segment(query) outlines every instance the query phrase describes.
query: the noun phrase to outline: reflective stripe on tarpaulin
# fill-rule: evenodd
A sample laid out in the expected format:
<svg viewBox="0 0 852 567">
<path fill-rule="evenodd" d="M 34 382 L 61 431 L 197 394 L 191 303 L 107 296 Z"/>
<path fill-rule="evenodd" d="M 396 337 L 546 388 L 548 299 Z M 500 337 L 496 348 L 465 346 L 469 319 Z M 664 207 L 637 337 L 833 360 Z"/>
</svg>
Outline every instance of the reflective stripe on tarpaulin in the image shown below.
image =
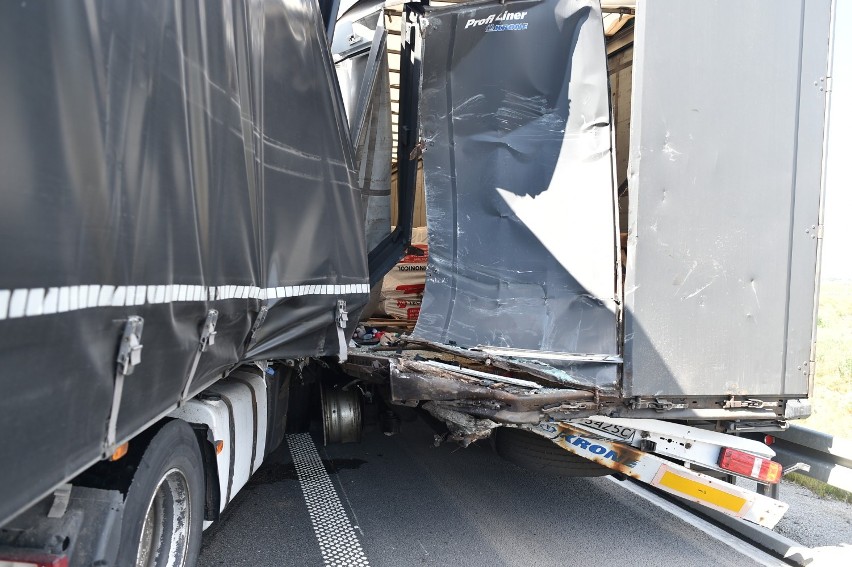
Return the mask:
<svg viewBox="0 0 852 567">
<path fill-rule="evenodd" d="M 132 306 L 190 301 L 215 301 L 233 299 L 252 299 L 265 300 L 318 295 L 330 295 L 337 296 L 355 294 L 366 294 L 370 292 L 369 283 L 336 285 L 314 284 L 262 288 L 255 286 L 233 285 L 209 286 L 175 284 L 130 286 L 88 285 L 10 290 L 0 290 L 0 319 L 38 316 L 97 307 L 109 307 Z"/>
</svg>

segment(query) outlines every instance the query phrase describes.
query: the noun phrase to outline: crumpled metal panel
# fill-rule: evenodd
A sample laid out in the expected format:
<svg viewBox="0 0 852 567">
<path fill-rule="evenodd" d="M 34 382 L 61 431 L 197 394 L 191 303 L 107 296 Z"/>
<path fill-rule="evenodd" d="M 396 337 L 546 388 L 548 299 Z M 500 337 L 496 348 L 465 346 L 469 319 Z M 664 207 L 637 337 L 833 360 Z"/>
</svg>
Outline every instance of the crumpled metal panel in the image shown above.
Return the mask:
<svg viewBox="0 0 852 567">
<path fill-rule="evenodd" d="M 363 211 L 346 120 L 317 4 L 311 0 L 206 2 L 199 0 L 106 0 L 89 2 L 29 2 L 0 4 L 0 266 L 0 432 L 0 521 L 100 457 L 112 397 L 116 352 L 124 321 L 133 314 L 144 317 L 142 362 L 125 381 L 118 421 L 118 438 L 123 441 L 177 404 L 189 373 L 207 311 L 219 310 L 216 342 L 203 353 L 190 391 L 194 393 L 240 361 L 338 354 L 339 345 L 335 311 L 338 299 L 347 300 L 350 332 L 367 297 L 368 280 Z"/>
<path fill-rule="evenodd" d="M 415 334 L 417 338 L 466 346 L 485 345 L 575 353 L 617 354 L 616 279 L 616 238 L 608 81 L 600 8 L 595 1 L 547 0 L 539 2 L 486 3 L 426 10 L 421 117 L 430 255 L 426 291 Z M 616 380 L 616 364 L 594 374 L 594 380 L 612 385 Z"/>
<path fill-rule="evenodd" d="M 822 159 L 826 95 L 821 78 L 827 75 L 831 2 L 826 0 L 777 3 L 767 0 L 738 5 L 735 18 L 728 5 L 703 4 L 700 10 L 684 2 L 662 0 L 640 4 L 636 25 L 631 135 L 629 236 L 625 306 L 625 396 L 716 395 L 800 397 L 807 395 L 814 313 Z M 697 29 L 719 30 L 720 34 L 694 33 Z"/>
<path fill-rule="evenodd" d="M 355 162 L 365 215 L 365 235 L 368 250 L 374 250 L 391 232 L 391 156 L 393 148 L 391 106 L 388 67 L 387 32 L 384 28 L 382 2 L 370 0 L 358 4 L 342 15 L 336 25 L 332 48 L 337 76 L 348 120 L 355 156 Z"/>
</svg>

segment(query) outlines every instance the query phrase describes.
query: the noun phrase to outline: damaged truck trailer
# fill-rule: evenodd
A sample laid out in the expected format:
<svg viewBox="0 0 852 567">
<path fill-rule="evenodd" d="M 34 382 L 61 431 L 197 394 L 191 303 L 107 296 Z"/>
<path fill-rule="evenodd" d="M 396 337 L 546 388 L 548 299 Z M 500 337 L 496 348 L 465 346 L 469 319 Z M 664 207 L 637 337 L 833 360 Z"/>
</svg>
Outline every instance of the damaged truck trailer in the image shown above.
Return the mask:
<svg viewBox="0 0 852 567">
<path fill-rule="evenodd" d="M 303 427 L 313 413 L 322 418 L 326 442 L 359 439 L 363 402 L 419 408 L 441 429 L 442 437 L 465 445 L 494 435 L 499 454 L 528 466 L 547 463 L 570 475 L 620 474 L 770 528 L 787 505 L 721 480 L 737 476 L 773 484 L 783 472 L 770 447 L 737 434 L 780 429 L 810 412 L 819 264 L 825 119 L 830 89 L 831 0 L 779 3 L 757 0 L 736 7 L 671 1 L 516 0 L 451 3 L 285 0 L 207 2 L 149 0 L 10 4 L 0 7 L 0 177 L 4 202 L 0 210 L 0 559 L 27 565 L 193 565 L 202 535 L 290 429 Z M 414 330 L 374 346 L 352 339 L 359 322 L 371 317 L 382 278 L 407 251 L 412 229 L 426 224 L 429 252 L 422 306 Z"/>
<path fill-rule="evenodd" d="M 376 386 L 391 403 L 422 408 L 447 426 L 447 437 L 464 445 L 496 434 L 497 451 L 515 461 L 574 474 L 619 473 L 763 526 L 773 527 L 787 505 L 721 480 L 738 476 L 776 484 L 784 473 L 771 448 L 738 434 L 785 429 L 789 420 L 807 416 L 813 375 L 824 147 L 830 63 L 831 2 L 791 3 L 751 2 L 737 7 L 658 0 L 637 3 L 546 1 L 476 2 L 408 9 L 400 59 L 400 134 L 418 132 L 410 153 L 400 154 L 399 191 L 405 191 L 411 161 L 422 160 L 423 180 L 413 190 L 425 203 L 428 261 L 422 306 L 412 333 L 392 345 L 353 348 L 342 367 L 347 374 Z M 407 71 L 420 94 L 416 119 L 406 115 Z"/>
</svg>

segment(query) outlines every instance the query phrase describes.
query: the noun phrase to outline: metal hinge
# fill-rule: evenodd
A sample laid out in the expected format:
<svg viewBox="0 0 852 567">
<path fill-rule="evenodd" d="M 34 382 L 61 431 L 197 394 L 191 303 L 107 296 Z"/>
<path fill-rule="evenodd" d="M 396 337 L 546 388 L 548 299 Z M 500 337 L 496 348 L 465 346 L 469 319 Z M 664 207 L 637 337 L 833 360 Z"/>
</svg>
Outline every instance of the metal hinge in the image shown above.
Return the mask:
<svg viewBox="0 0 852 567">
<path fill-rule="evenodd" d="M 254 345 L 256 341 L 256 335 L 259 329 L 264 323 L 268 313 L 268 306 L 263 306 L 261 307 L 257 317 L 252 327 L 250 334 L 250 338 L 247 346 L 250 347 Z"/>
<path fill-rule="evenodd" d="M 337 300 L 335 315 L 335 322 L 337 327 L 338 343 L 338 358 L 340 362 L 346 361 L 348 353 L 348 344 L 346 339 L 345 332 L 348 321 L 348 314 L 346 300 Z"/>
<path fill-rule="evenodd" d="M 117 373 L 124 375 L 128 375 L 132 374 L 135 367 L 141 363 L 141 353 L 143 346 L 141 343 L 141 337 L 144 324 L 143 318 L 136 316 L 132 316 L 126 321 L 117 356 Z"/>
<path fill-rule="evenodd" d="M 665 399 L 657 398 L 650 400 L 644 400 L 640 398 L 635 399 L 630 401 L 630 405 L 631 409 L 652 409 L 659 412 L 672 410 L 675 409 L 685 409 L 688 405 L 684 403 L 675 403 Z"/>
<path fill-rule="evenodd" d="M 409 156 L 409 160 L 413 161 L 419 159 L 423 154 L 426 149 L 426 144 L 425 140 L 421 138 L 415 145 L 412 149 Z"/>
<path fill-rule="evenodd" d="M 562 412 L 571 412 L 591 409 L 591 404 L 579 402 L 564 402 L 553 406 L 546 406 L 541 409 L 541 413 L 548 414 Z"/>
<path fill-rule="evenodd" d="M 120 407 L 124 380 L 126 376 L 132 374 L 136 366 L 141 363 L 141 352 L 143 347 L 141 340 L 144 323 L 144 318 L 137 316 L 131 316 L 125 323 L 117 354 L 113 398 L 107 428 L 107 432 L 104 450 L 104 456 L 111 454 L 115 444 L 117 419 Z"/>
<path fill-rule="evenodd" d="M 207 312 L 205 321 L 202 327 L 198 347 L 189 372 L 185 380 L 185 382 L 179 402 L 180 408 L 186 403 L 189 393 L 200 359 L 202 353 L 206 351 L 208 347 L 215 344 L 216 331 L 215 330 L 218 319 L 219 311 L 212 309 Z"/>
<path fill-rule="evenodd" d="M 201 335 L 199 348 L 200 352 L 206 351 L 208 347 L 215 344 L 216 331 L 215 330 L 218 318 L 218 310 L 212 309 L 207 312 L 207 317 L 203 326 Z"/>
<path fill-rule="evenodd" d="M 345 300 L 338 300 L 337 302 L 335 320 L 336 323 L 339 328 L 345 329 L 347 325 L 348 321 L 348 316 L 347 305 Z"/>
<path fill-rule="evenodd" d="M 648 401 L 647 406 L 649 409 L 653 409 L 657 411 L 667 411 L 675 408 L 675 404 L 669 400 L 661 399 L 656 399 L 653 401 Z M 682 403 L 679 407 L 685 407 Z"/>
<path fill-rule="evenodd" d="M 731 398 L 727 400 L 723 406 L 724 409 L 734 409 L 741 408 L 760 409 L 768 407 L 777 407 L 779 402 L 767 402 L 762 400 L 756 399 L 735 400 L 732 395 Z"/>
</svg>

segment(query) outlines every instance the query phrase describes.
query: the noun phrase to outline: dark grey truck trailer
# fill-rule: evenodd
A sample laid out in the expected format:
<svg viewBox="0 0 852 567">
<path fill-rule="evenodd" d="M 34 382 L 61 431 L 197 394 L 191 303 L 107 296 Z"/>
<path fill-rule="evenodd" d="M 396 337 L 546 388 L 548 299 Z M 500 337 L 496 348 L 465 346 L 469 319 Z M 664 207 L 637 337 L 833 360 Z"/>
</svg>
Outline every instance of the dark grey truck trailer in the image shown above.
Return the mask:
<svg viewBox="0 0 852 567">
<path fill-rule="evenodd" d="M 414 406 L 443 422 L 448 437 L 465 445 L 497 432 L 498 452 L 529 467 L 556 450 L 567 474 L 623 474 L 767 527 L 778 521 L 787 505 L 718 480 L 726 474 L 777 483 L 781 473 L 769 447 L 731 434 L 776 430 L 810 412 L 819 270 L 825 119 L 830 89 L 831 0 L 779 4 L 765 0 L 735 7 L 656 0 L 617 3 L 571 0 L 482 1 L 440 6 L 315 0 L 32 2 L 0 5 L 0 557 L 34 565 L 192 565 L 204 526 L 210 525 L 290 428 L 304 427 L 313 410 L 324 417 L 326 440 L 358 438 L 360 411 L 331 415 L 337 407 L 360 407 L 362 389 L 389 406 Z M 417 201 L 425 204 L 430 249 L 425 295 L 416 328 L 387 348 L 355 344 L 351 338 L 383 276 L 407 250 Z"/>
</svg>

